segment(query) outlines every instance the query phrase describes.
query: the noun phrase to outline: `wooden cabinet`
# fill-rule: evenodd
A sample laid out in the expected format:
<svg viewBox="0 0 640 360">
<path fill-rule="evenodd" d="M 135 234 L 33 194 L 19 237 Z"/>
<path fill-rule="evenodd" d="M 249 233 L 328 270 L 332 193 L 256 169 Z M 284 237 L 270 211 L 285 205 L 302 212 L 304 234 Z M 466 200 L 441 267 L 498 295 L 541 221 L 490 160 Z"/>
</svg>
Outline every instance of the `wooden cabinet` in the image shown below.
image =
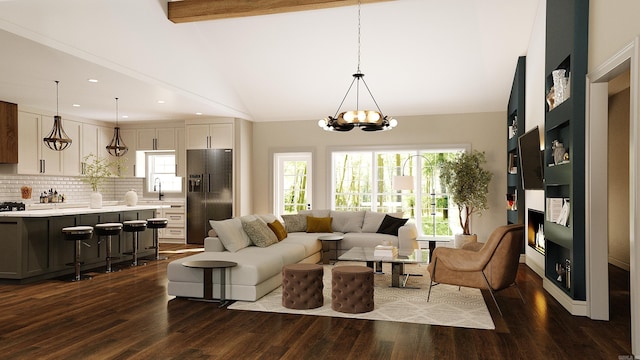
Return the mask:
<svg viewBox="0 0 640 360">
<path fill-rule="evenodd" d="M 186 149 L 233 149 L 233 124 L 229 123 L 219 123 L 217 124 L 192 124 L 186 126 Z"/>
<path fill-rule="evenodd" d="M 137 129 L 137 150 L 176 150 L 175 128 L 157 128 L 155 129 Z"/>
<path fill-rule="evenodd" d="M 18 112 L 16 104 L 0 101 L 0 163 L 10 164 L 14 164 L 18 163 Z"/>
<path fill-rule="evenodd" d="M 585 108 L 587 60 L 589 7 L 587 3 L 570 0 L 547 1 L 545 69 L 546 104 L 545 123 L 545 153 L 543 161 L 545 182 L 545 220 L 544 224 L 545 244 L 545 284 L 552 284 L 574 300 L 582 301 L 586 300 L 585 195 Z M 558 153 L 554 157 L 554 150 L 559 148 L 559 142 L 566 151 L 565 157 Z"/>
</svg>

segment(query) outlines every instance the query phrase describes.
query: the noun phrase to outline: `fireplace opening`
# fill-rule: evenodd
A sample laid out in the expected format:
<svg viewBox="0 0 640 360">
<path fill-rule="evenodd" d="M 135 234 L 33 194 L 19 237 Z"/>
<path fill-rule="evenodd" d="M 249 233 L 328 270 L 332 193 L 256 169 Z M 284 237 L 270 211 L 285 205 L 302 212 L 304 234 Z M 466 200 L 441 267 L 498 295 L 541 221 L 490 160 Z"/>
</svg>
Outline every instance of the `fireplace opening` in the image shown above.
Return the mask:
<svg viewBox="0 0 640 360">
<path fill-rule="evenodd" d="M 538 252 L 543 255 L 545 254 L 545 248 L 544 225 L 544 212 L 532 209 L 528 209 L 528 231 L 527 242 L 530 247 L 534 249 Z"/>
</svg>

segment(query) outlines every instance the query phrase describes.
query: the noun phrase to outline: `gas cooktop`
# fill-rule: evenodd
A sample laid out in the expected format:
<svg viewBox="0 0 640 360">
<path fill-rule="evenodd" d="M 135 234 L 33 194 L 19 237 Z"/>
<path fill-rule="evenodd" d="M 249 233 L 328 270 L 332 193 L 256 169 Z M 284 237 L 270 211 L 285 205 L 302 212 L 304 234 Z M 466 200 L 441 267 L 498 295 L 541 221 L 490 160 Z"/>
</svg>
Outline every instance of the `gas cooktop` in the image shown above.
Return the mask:
<svg viewBox="0 0 640 360">
<path fill-rule="evenodd" d="M 25 204 L 20 202 L 0 202 L 0 212 L 9 211 L 24 211 L 25 209 Z"/>
</svg>

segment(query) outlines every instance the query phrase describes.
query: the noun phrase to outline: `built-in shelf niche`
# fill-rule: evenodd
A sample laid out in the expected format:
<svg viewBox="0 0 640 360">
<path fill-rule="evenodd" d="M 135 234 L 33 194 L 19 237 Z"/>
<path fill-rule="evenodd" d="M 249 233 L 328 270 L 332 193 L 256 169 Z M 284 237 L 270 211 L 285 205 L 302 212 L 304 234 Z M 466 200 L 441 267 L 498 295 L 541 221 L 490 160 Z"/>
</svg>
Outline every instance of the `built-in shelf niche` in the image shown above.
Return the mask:
<svg viewBox="0 0 640 360">
<path fill-rule="evenodd" d="M 527 229 L 528 233 L 527 240 L 528 246 L 532 248 L 536 251 L 543 255 L 545 254 L 545 248 L 544 225 L 544 212 L 532 209 L 528 209 L 528 224 Z"/>
</svg>

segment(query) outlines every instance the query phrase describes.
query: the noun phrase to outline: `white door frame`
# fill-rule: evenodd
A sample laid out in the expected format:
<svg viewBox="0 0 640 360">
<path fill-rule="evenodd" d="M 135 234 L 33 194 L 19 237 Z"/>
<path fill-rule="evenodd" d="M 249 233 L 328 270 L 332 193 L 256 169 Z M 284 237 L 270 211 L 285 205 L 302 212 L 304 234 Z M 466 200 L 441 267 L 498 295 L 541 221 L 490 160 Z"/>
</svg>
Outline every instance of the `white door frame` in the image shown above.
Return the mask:
<svg viewBox="0 0 640 360">
<path fill-rule="evenodd" d="M 632 352 L 637 358 L 640 354 L 640 275 L 638 267 L 640 263 L 640 226 L 636 223 L 640 212 L 640 60 L 640 36 L 626 46 L 587 76 L 586 117 L 587 142 L 586 165 L 587 170 L 586 205 L 587 227 L 586 231 L 588 315 L 593 319 L 609 319 L 608 293 L 608 281 L 602 281 L 608 274 L 608 244 L 606 231 L 607 227 L 607 205 L 606 186 L 607 171 L 602 153 L 606 153 L 607 139 L 606 124 L 602 124 L 603 109 L 607 110 L 608 94 L 605 90 L 609 81 L 626 70 L 630 69 L 630 80 L 629 183 L 630 207 L 629 211 L 630 269 L 631 337 Z"/>
</svg>

